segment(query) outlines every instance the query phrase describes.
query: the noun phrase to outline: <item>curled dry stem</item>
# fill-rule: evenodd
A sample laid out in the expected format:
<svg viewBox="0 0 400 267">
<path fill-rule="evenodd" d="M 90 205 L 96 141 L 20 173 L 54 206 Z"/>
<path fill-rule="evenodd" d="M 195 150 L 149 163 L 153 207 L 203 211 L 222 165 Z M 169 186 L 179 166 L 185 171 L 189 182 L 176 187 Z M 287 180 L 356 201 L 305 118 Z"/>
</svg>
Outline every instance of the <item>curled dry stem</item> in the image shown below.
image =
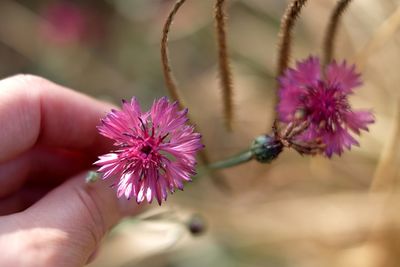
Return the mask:
<svg viewBox="0 0 400 267">
<path fill-rule="evenodd" d="M 337 33 L 337 31 L 340 19 L 342 15 L 348 6 L 350 4 L 351 0 L 339 0 L 335 8 L 332 13 L 326 30 L 325 33 L 323 44 L 323 65 L 325 66 L 331 62 L 333 58 L 334 54 L 334 46 Z"/>
<path fill-rule="evenodd" d="M 168 52 L 168 39 L 170 28 L 177 13 L 181 7 L 187 0 L 178 0 L 173 7 L 168 16 L 163 28 L 161 43 L 161 58 L 163 70 L 164 77 L 167 89 L 170 95 L 173 100 L 178 102 L 179 107 L 182 109 L 185 107 L 183 100 L 179 93 L 172 71 L 169 57 Z"/>
<path fill-rule="evenodd" d="M 303 6 L 304 6 L 307 0 L 292 0 L 285 12 L 283 16 L 281 21 L 281 25 L 279 34 L 278 49 L 278 64 L 277 75 L 280 76 L 285 70 L 289 64 L 291 46 L 292 36 L 292 30 L 299 15 Z"/>
<path fill-rule="evenodd" d="M 171 26 L 177 13 L 182 6 L 187 0 L 177 0 L 170 12 L 164 25 L 162 33 L 161 46 L 161 58 L 163 70 L 164 77 L 167 89 L 172 99 L 177 102 L 181 110 L 186 107 L 185 106 L 183 99 L 180 95 L 173 75 L 169 57 L 168 54 L 168 38 L 170 31 Z M 212 173 L 211 177 L 214 183 L 221 189 L 229 192 L 230 188 L 225 181 L 221 174 Z M 210 162 L 208 155 L 204 149 L 199 152 L 199 158 L 203 165 L 208 165 Z M 189 114 L 188 114 L 190 121 L 193 121 Z M 196 126 L 198 132 L 202 132 L 200 131 L 198 126 Z"/>
<path fill-rule="evenodd" d="M 232 76 L 230 67 L 229 62 L 229 57 L 227 49 L 226 31 L 226 15 L 224 11 L 226 0 L 216 0 L 215 7 L 215 17 L 218 47 L 219 67 L 220 81 L 222 89 L 224 115 L 225 121 L 225 125 L 228 130 L 232 130 L 233 112 L 233 87 Z"/>
</svg>

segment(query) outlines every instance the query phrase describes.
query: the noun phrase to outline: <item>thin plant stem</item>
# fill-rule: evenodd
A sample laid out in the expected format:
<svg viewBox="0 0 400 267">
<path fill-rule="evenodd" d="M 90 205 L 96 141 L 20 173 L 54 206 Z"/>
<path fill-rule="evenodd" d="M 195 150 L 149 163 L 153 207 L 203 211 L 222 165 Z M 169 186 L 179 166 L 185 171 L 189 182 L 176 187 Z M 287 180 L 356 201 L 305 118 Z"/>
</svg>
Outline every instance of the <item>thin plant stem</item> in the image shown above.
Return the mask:
<svg viewBox="0 0 400 267">
<path fill-rule="evenodd" d="M 337 35 L 337 31 L 340 19 L 342 15 L 348 6 L 350 4 L 351 0 L 339 0 L 336 6 L 331 15 L 325 34 L 323 44 L 323 65 L 325 66 L 331 62 L 333 58 L 334 54 L 334 48 L 335 40 Z"/>
<path fill-rule="evenodd" d="M 284 15 L 282 16 L 278 38 L 278 49 L 277 70 L 277 74 L 276 72 L 277 77 L 281 76 L 288 67 L 289 65 L 291 50 L 292 34 L 292 30 L 294 27 L 296 21 L 300 14 L 302 8 L 306 4 L 307 0 L 292 0 L 285 11 Z M 278 101 L 277 93 L 274 99 L 275 107 Z M 278 115 L 275 109 L 275 119 Z M 273 126 L 274 132 L 278 131 L 277 128 L 275 130 Z"/>
<path fill-rule="evenodd" d="M 215 16 L 218 47 L 219 67 L 220 81 L 222 89 L 223 104 L 223 108 L 225 123 L 227 130 L 231 131 L 233 122 L 233 87 L 232 76 L 230 67 L 229 62 L 229 57 L 227 49 L 226 26 L 226 15 L 224 11 L 226 4 L 226 0 L 216 0 L 215 7 Z"/>
<path fill-rule="evenodd" d="M 283 16 L 281 21 L 281 25 L 279 34 L 278 49 L 278 62 L 277 75 L 280 76 L 285 70 L 288 66 L 290 57 L 292 36 L 292 30 L 299 15 L 303 6 L 304 6 L 307 0 L 292 0 L 285 12 Z"/>
<path fill-rule="evenodd" d="M 169 57 L 168 52 L 168 38 L 170 31 L 171 26 L 175 17 L 175 16 L 181 7 L 187 0 L 178 0 L 174 5 L 168 16 L 163 28 L 161 43 L 161 58 L 163 70 L 164 77 L 166 86 L 170 95 L 173 100 L 178 102 L 179 107 L 182 109 L 185 107 L 183 100 L 179 93 L 172 71 Z"/>
<path fill-rule="evenodd" d="M 240 154 L 220 161 L 214 162 L 210 164 L 202 166 L 198 171 L 197 175 L 200 176 L 207 174 L 209 175 L 213 175 L 217 174 L 218 176 L 218 170 L 224 169 L 239 165 L 247 162 L 253 159 L 254 158 L 254 154 L 249 150 L 245 151 Z M 226 187 L 225 180 L 226 179 L 219 179 L 214 182 L 224 182 L 224 184 L 219 184 L 221 189 L 224 189 L 228 194 L 230 191 L 230 187 Z"/>
<path fill-rule="evenodd" d="M 163 28 L 161 42 L 161 58 L 165 83 L 171 98 L 178 103 L 180 109 L 186 108 L 183 99 L 179 93 L 172 70 L 168 53 L 168 38 L 170 31 L 171 26 L 177 13 L 182 6 L 187 0 L 178 0 L 174 5 L 169 14 Z M 213 173 L 215 174 L 210 175 L 215 185 L 224 191 L 229 191 L 230 189 L 223 176 L 220 174 Z M 210 162 L 208 155 L 204 149 L 199 152 L 199 159 L 203 165 L 208 165 Z M 189 120 L 193 121 L 189 113 L 188 115 Z M 198 126 L 196 126 L 197 131 L 201 132 Z"/>
<path fill-rule="evenodd" d="M 231 158 L 213 163 L 207 166 L 209 170 L 213 170 L 227 168 L 239 165 L 247 162 L 253 159 L 253 153 L 250 151 L 246 151 L 244 152 Z"/>
</svg>

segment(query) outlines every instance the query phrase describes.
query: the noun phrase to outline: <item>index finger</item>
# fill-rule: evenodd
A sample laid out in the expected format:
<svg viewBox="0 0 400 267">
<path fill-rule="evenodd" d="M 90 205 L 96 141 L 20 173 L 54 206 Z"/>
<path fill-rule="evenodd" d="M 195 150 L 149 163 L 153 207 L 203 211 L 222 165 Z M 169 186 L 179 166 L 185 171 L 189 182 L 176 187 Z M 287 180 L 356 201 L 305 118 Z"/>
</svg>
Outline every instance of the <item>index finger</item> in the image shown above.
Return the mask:
<svg viewBox="0 0 400 267">
<path fill-rule="evenodd" d="M 109 146 L 109 142 L 98 134 L 96 127 L 99 123 L 100 118 L 104 116 L 113 106 L 97 100 L 78 92 L 66 88 L 39 77 L 31 75 L 18 75 L 0 81 L 0 152 L 0 163 L 9 160 L 30 149 L 36 144 L 42 144 L 76 150 L 83 150 L 93 154 L 102 152 Z"/>
</svg>

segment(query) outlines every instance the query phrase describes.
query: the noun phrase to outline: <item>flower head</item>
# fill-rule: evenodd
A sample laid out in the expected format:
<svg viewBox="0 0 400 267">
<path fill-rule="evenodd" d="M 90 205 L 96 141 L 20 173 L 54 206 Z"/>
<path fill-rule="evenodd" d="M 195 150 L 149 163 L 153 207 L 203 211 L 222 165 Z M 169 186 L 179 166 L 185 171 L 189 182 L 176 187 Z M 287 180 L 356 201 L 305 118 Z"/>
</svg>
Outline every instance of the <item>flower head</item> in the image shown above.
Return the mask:
<svg viewBox="0 0 400 267">
<path fill-rule="evenodd" d="M 41 16 L 45 19 L 39 23 L 39 30 L 41 35 L 48 41 L 57 45 L 68 45 L 80 43 L 89 44 L 89 43 L 101 41 L 104 36 L 106 29 L 106 17 L 92 8 L 87 7 L 79 2 L 79 4 L 69 0 L 60 0 L 56 1 L 52 1 L 44 6 L 41 12 Z"/>
<path fill-rule="evenodd" d="M 48 5 L 43 11 L 43 16 L 47 22 L 40 25 L 43 35 L 50 40 L 61 44 L 74 42 L 80 39 L 85 33 L 86 21 L 85 15 L 82 9 L 77 5 L 67 2 L 61 1 Z"/>
<path fill-rule="evenodd" d="M 102 125 L 98 127 L 100 134 L 114 140 L 117 150 L 102 156 L 94 163 L 101 166 L 98 171 L 103 173 L 103 179 L 111 177 L 119 177 L 117 193 L 118 197 L 124 195 L 127 199 L 134 197 L 139 204 L 146 199 L 150 203 L 155 197 L 160 205 L 167 197 L 167 192 L 173 192 L 177 189 L 183 189 L 183 181 L 191 181 L 190 176 L 194 175 L 196 162 L 195 153 L 203 147 L 200 134 L 194 132 L 194 127 L 187 124 L 187 109 L 179 111 L 177 103 L 171 103 L 165 98 L 156 100 L 149 111 L 143 113 L 135 97 L 129 102 L 123 100 L 122 111 L 112 110 L 102 121 Z"/>
<path fill-rule="evenodd" d="M 307 127 L 295 138 L 300 141 L 306 143 L 321 142 L 324 146 L 324 152 L 329 158 L 335 153 L 339 155 L 344 151 L 344 148 L 350 149 L 352 145 L 358 145 L 357 141 L 350 132 L 357 134 L 362 130 L 368 131 L 367 125 L 374 122 L 374 116 L 370 111 L 362 110 L 353 110 L 348 100 L 348 96 L 353 93 L 354 88 L 362 84 L 359 74 L 355 72 L 355 66 L 348 66 L 344 60 L 340 65 L 335 60 L 322 70 L 318 57 L 310 57 L 298 63 L 295 69 L 288 69 L 279 79 L 280 86 L 279 95 L 280 99 L 277 108 L 280 121 L 286 123 L 307 123 Z"/>
</svg>

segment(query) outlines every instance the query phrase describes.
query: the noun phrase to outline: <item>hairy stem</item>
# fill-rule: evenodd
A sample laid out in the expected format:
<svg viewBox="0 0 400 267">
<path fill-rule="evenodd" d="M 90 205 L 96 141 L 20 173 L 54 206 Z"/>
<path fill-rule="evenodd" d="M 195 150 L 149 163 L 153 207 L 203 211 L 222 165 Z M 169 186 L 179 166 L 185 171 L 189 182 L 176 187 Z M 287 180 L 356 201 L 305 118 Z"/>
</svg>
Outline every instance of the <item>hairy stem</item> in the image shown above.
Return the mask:
<svg viewBox="0 0 400 267">
<path fill-rule="evenodd" d="M 226 15 L 224 11 L 226 0 L 216 0 L 215 9 L 215 16 L 217 37 L 218 45 L 219 67 L 220 81 L 223 92 L 223 103 L 224 111 L 225 125 L 228 130 L 232 130 L 233 112 L 233 87 L 232 76 L 229 63 L 229 58 L 227 50 L 226 31 Z"/>
<path fill-rule="evenodd" d="M 175 17 L 180 8 L 187 0 L 178 0 L 173 7 L 168 16 L 163 28 L 161 43 L 161 58 L 163 70 L 164 77 L 167 89 L 170 95 L 173 100 L 178 102 L 179 107 L 182 109 L 185 107 L 183 100 L 178 91 L 176 83 L 172 71 L 169 57 L 168 52 L 168 39 L 170 28 Z"/>
<path fill-rule="evenodd" d="M 337 31 L 340 19 L 342 15 L 348 6 L 350 4 L 351 0 L 339 0 L 336 6 L 331 15 L 325 34 L 323 44 L 323 62 L 324 66 L 325 66 L 331 62 L 333 58 L 334 54 L 334 46 L 337 33 Z"/>
<path fill-rule="evenodd" d="M 280 76 L 285 70 L 288 66 L 290 57 L 292 36 L 292 30 L 299 15 L 303 6 L 304 6 L 307 0 L 292 0 L 285 12 L 283 16 L 281 21 L 281 25 L 279 34 L 278 49 L 278 64 L 277 75 Z"/>
<path fill-rule="evenodd" d="M 172 72 L 170 61 L 168 54 L 168 38 L 170 31 L 171 26 L 176 15 L 179 10 L 186 1 L 187 0 L 178 0 L 174 5 L 168 16 L 163 28 L 162 34 L 161 45 L 161 58 L 165 83 L 171 98 L 176 101 L 181 109 L 185 108 L 185 105 L 183 99 L 180 95 Z M 212 173 L 211 177 L 215 185 L 221 189 L 229 192 L 230 188 L 221 174 Z M 208 155 L 204 149 L 199 152 L 199 158 L 203 165 L 208 165 L 210 162 Z M 196 126 L 197 131 L 201 132 L 198 126 Z M 189 120 L 193 121 L 189 114 L 188 113 Z"/>
</svg>

